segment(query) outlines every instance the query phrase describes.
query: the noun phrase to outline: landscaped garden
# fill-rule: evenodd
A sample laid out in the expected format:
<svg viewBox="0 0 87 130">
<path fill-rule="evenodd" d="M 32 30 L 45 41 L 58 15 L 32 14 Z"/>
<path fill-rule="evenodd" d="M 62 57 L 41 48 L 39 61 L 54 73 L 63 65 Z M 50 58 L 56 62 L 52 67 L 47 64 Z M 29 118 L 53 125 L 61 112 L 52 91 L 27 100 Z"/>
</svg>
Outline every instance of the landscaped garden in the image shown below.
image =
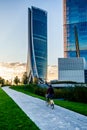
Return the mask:
<svg viewBox="0 0 87 130">
<path fill-rule="evenodd" d="M 68 88 L 58 89 L 54 89 L 55 95 L 54 100 L 55 104 L 66 108 L 74 111 L 87 116 L 87 88 L 85 87 L 76 87 L 72 88 Z M 46 88 L 42 88 L 34 84 L 29 84 L 31 85 L 14 86 L 11 86 L 11 88 L 16 89 L 14 90 L 20 91 L 29 95 L 39 98 L 43 100 L 45 100 Z"/>
<path fill-rule="evenodd" d="M 39 130 L 39 129 L 29 118 L 9 96 L 0 88 L 0 129 L 3 130 L 13 130 L 11 129 L 18 130 L 20 129 L 25 130 Z M 66 108 L 71 110 L 82 114 L 87 116 L 87 101 L 86 103 L 87 96 L 86 98 L 87 92 L 87 88 L 75 87 L 77 88 L 55 89 L 54 88 L 55 94 L 55 98 L 54 100 L 55 104 Z M 42 88 L 34 84 L 29 84 L 31 85 L 14 86 L 11 86 L 11 88 L 22 92 L 35 97 L 39 98 L 43 100 L 45 100 L 45 94 L 47 89 L 46 88 Z M 76 95 L 76 99 L 75 97 Z"/>
</svg>

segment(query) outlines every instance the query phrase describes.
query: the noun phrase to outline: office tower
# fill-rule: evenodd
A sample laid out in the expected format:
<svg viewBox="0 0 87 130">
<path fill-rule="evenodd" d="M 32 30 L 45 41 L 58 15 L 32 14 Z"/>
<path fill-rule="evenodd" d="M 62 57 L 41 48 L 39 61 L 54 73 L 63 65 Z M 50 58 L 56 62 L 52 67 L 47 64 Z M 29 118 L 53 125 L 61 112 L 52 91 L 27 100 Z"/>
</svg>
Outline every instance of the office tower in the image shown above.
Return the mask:
<svg viewBox="0 0 87 130">
<path fill-rule="evenodd" d="M 29 81 L 34 78 L 36 77 L 42 79 L 42 80 L 46 80 L 47 76 L 47 12 L 41 9 L 34 7 L 30 7 L 32 8 L 28 8 L 28 48 L 27 65 L 27 74 L 29 78 Z"/>
<path fill-rule="evenodd" d="M 87 63 L 87 0 L 63 0 L 63 7 L 64 11 L 63 9 L 64 19 L 64 57 L 84 57 Z M 78 53 L 77 51 L 78 49 Z"/>
</svg>

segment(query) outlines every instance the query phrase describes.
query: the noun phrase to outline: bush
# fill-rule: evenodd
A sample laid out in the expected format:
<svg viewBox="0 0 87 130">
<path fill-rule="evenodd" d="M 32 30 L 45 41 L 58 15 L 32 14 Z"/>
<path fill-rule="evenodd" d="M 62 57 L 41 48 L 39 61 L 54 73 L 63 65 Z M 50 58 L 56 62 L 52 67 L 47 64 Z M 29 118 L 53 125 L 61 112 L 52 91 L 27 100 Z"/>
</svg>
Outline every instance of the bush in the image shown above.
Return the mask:
<svg viewBox="0 0 87 130">
<path fill-rule="evenodd" d="M 79 87 L 74 87 L 64 88 L 58 89 L 54 89 L 55 94 L 54 98 L 63 98 L 65 100 L 78 102 L 87 103 L 87 88 L 85 87 L 81 87 L 77 86 Z"/>
<path fill-rule="evenodd" d="M 74 92 L 75 101 L 86 103 L 87 103 L 87 88 L 85 87 L 75 87 Z"/>
<path fill-rule="evenodd" d="M 63 98 L 64 97 L 64 93 L 63 93 L 62 89 L 54 89 L 54 98 Z"/>
<path fill-rule="evenodd" d="M 66 100 L 78 102 L 87 103 L 87 88 L 85 87 L 81 87 L 77 86 L 79 87 L 69 88 L 62 89 L 63 93 L 64 93 L 63 98 Z"/>
<path fill-rule="evenodd" d="M 36 87 L 35 90 L 35 94 L 39 95 L 44 97 L 46 93 L 46 90 L 45 89 L 40 87 Z"/>
<path fill-rule="evenodd" d="M 81 87 L 77 86 L 76 87 L 62 88 L 59 89 L 58 87 L 58 89 L 54 88 L 54 98 L 57 98 L 55 99 L 59 98 L 63 98 L 65 100 L 78 102 L 87 103 L 87 87 L 85 87 L 79 86 Z M 46 93 L 47 89 L 45 88 L 40 88 L 42 87 L 35 85 L 37 84 L 29 84 L 29 85 L 15 86 L 18 87 L 19 90 L 22 86 L 26 92 L 27 91 L 28 91 L 32 93 L 36 94 L 40 96 L 43 96 L 44 97 Z"/>
</svg>

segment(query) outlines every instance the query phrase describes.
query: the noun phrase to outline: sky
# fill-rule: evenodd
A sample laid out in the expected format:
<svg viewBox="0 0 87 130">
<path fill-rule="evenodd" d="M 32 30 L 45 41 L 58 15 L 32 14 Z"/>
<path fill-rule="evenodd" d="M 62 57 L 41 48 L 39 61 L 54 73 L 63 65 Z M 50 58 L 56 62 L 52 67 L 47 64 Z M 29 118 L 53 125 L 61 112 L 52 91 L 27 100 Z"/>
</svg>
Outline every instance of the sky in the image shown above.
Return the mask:
<svg viewBox="0 0 87 130">
<path fill-rule="evenodd" d="M 48 37 L 48 65 L 57 65 L 58 59 L 58 58 L 63 57 L 63 0 L 0 0 L 0 62 L 21 62 L 25 63 L 27 62 L 28 38 L 28 8 L 32 6 L 33 6 L 46 10 L 48 14 L 48 24 L 47 22 L 48 28 L 48 33 L 47 31 Z"/>
</svg>

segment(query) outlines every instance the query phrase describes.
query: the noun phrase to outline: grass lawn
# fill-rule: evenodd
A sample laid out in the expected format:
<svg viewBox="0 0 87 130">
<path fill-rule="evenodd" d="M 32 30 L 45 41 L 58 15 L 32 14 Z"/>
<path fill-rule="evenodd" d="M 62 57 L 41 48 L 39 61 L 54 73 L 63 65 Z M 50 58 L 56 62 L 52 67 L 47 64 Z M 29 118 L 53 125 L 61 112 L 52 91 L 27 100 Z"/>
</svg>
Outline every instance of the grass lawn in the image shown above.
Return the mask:
<svg viewBox="0 0 87 130">
<path fill-rule="evenodd" d="M 87 116 L 87 104 L 75 102 L 65 101 L 58 100 L 54 100 L 55 104 L 63 107 L 68 109 L 79 113 Z M 16 88 L 15 86 L 13 87 L 12 88 L 18 91 L 20 91 L 27 94 L 41 99 L 45 100 L 45 97 L 39 96 L 34 94 L 30 92 L 29 91 L 29 90 L 24 87 L 17 86 Z"/>
<path fill-rule="evenodd" d="M 17 105 L 4 91 L 0 88 L 0 130 L 39 130 L 39 129 L 27 116 Z"/>
</svg>

